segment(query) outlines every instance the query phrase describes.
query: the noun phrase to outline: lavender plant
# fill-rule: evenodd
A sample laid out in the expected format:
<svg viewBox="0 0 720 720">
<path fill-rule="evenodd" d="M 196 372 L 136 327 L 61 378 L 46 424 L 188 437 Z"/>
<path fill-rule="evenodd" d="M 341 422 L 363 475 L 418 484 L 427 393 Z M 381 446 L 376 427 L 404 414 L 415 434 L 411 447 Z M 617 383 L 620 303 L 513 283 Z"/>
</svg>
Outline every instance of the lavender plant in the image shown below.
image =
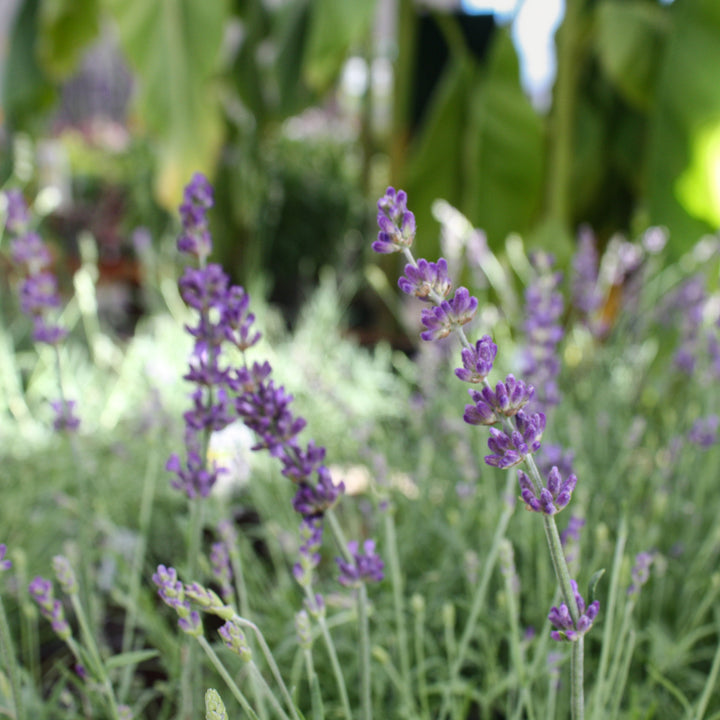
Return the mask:
<svg viewBox="0 0 720 720">
<path fill-rule="evenodd" d="M 488 446 L 492 453 L 485 457 L 486 464 L 506 470 L 523 463 L 530 473 L 519 470 L 520 487 L 527 508 L 542 515 L 547 542 L 564 602 L 558 607 L 553 607 L 548 617 L 556 627 L 552 638 L 570 642 L 572 646 L 571 695 L 572 716 L 577 720 L 584 717 L 583 640 L 599 611 L 599 601 L 595 600 L 586 608 L 575 581 L 570 576 L 554 517 L 569 501 L 577 480 L 573 475 L 563 481 L 556 466 L 545 482 L 532 456 L 539 450 L 546 422 L 544 412 L 533 413 L 522 410 L 534 396 L 534 388 L 509 376 L 493 390 L 487 378 L 498 349 L 487 334 L 473 345 L 467 338 L 463 326 L 471 322 L 479 301 L 464 287 L 458 287 L 450 300 L 451 281 L 447 276 L 447 262 L 441 258 L 436 262 L 415 259 L 411 251 L 416 230 L 414 214 L 408 209 L 405 191 L 389 188 L 378 202 L 378 239 L 371 245 L 374 251 L 383 254 L 402 252 L 408 262 L 399 283 L 400 290 L 429 304 L 422 311 L 422 322 L 426 329 L 420 334 L 423 341 L 437 340 L 455 332 L 460 339 L 462 367 L 456 370 L 457 378 L 476 385 L 482 384 L 482 390 L 469 390 L 474 404 L 466 406 L 464 418 L 469 424 L 489 426 Z M 543 323 L 551 323 L 557 314 L 552 306 L 543 313 Z M 556 339 L 551 330 L 549 340 Z"/>
</svg>

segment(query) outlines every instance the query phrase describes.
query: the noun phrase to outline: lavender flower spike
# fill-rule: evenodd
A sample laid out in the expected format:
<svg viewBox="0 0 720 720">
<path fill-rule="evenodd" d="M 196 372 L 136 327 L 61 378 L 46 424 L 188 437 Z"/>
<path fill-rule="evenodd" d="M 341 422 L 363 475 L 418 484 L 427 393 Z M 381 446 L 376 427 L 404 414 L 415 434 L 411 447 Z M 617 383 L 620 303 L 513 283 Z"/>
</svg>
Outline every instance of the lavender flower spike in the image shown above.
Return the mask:
<svg viewBox="0 0 720 720">
<path fill-rule="evenodd" d="M 213 189 L 205 176 L 200 173 L 195 173 L 185 189 L 183 201 L 179 209 L 183 226 L 183 230 L 178 238 L 177 246 L 180 251 L 194 256 L 200 259 L 201 264 L 204 264 L 205 260 L 212 250 L 212 243 L 207 220 L 207 211 L 213 204 Z"/>
<path fill-rule="evenodd" d="M 416 229 L 414 214 L 406 209 L 407 197 L 405 192 L 401 190 L 397 191 L 392 187 L 388 187 L 384 196 L 378 202 L 378 213 L 377 220 L 380 230 L 377 241 L 373 242 L 372 249 L 376 252 L 383 254 L 388 254 L 401 251 L 411 246 L 414 240 Z"/>
<path fill-rule="evenodd" d="M 4 543 L 0 543 L 0 572 L 10 569 L 12 566 L 12 562 L 8 559 L 6 559 L 7 548 Z"/>
<path fill-rule="evenodd" d="M 576 580 L 570 581 L 573 590 L 578 609 L 579 616 L 577 624 L 573 623 L 570 613 L 564 602 L 558 607 L 553 606 L 547 617 L 556 628 L 551 634 L 552 639 L 559 641 L 575 642 L 589 631 L 599 611 L 599 601 L 595 600 L 586 610 L 584 600 L 578 591 Z"/>
<path fill-rule="evenodd" d="M 335 558 L 340 571 L 339 581 L 343 586 L 356 587 L 362 582 L 371 581 L 380 582 L 384 577 L 384 564 L 382 560 L 375 552 L 375 542 L 369 538 L 363 545 L 363 551 L 360 553 L 357 541 L 348 541 L 348 550 L 352 557 L 352 562 L 348 562 L 340 558 Z"/>
<path fill-rule="evenodd" d="M 554 515 L 568 505 L 577 482 L 576 476 L 572 473 L 564 482 L 558 469 L 555 465 L 549 473 L 547 487 L 543 487 L 538 495 L 532 482 L 526 473 L 521 470 L 518 471 L 518 480 L 521 490 L 521 496 L 526 505 L 527 509 L 548 515 Z"/>
<path fill-rule="evenodd" d="M 421 317 L 422 323 L 427 329 L 420 335 L 422 339 L 427 341 L 440 339 L 448 336 L 452 331 L 461 327 L 472 320 L 478 305 L 478 301 L 464 286 L 457 289 L 454 298 L 449 301 L 445 300 L 433 307 L 423 309 Z"/>
<path fill-rule="evenodd" d="M 37 603 L 43 616 L 50 621 L 54 632 L 64 641 L 68 641 L 71 637 L 71 629 L 65 618 L 62 602 L 54 597 L 52 584 L 50 581 L 38 576 L 34 578 L 28 587 L 29 593 Z"/>
<path fill-rule="evenodd" d="M 484 457 L 486 464 L 503 469 L 508 469 L 522 462 L 526 456 L 538 450 L 546 422 L 544 413 L 538 413 L 529 415 L 520 410 L 515 417 L 516 429 L 509 434 L 496 428 L 490 428 L 490 437 L 487 442 L 492 454 Z"/>
<path fill-rule="evenodd" d="M 463 367 L 455 369 L 455 374 L 460 380 L 475 384 L 483 382 L 493 368 L 493 363 L 497 353 L 497 346 L 492 340 L 489 335 L 484 335 L 481 339 L 477 341 L 474 347 L 464 348 L 461 353 Z"/>
<path fill-rule="evenodd" d="M 409 295 L 413 295 L 424 301 L 431 300 L 434 293 L 436 297 L 445 298 L 449 294 L 452 284 L 448 276 L 448 270 L 447 261 L 443 258 L 439 258 L 438 263 L 430 262 L 422 258 L 414 265 L 409 263 L 405 266 L 404 275 L 399 278 L 398 285 L 402 291 Z"/>
</svg>

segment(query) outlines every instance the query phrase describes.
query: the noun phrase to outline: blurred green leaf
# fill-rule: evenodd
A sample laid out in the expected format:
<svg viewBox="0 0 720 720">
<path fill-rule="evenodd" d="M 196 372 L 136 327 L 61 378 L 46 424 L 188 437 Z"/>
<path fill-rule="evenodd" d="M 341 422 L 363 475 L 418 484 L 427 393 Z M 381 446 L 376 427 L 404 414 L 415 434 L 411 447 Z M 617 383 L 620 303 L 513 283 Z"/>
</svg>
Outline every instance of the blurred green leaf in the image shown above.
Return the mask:
<svg viewBox="0 0 720 720">
<path fill-rule="evenodd" d="M 174 207 L 180 199 L 184 185 L 194 171 L 212 172 L 222 137 L 220 98 L 215 80 L 220 68 L 220 51 L 228 13 L 226 1 L 218 0 L 209 3 L 204 0 L 105 0 L 118 24 L 121 45 L 138 78 L 137 119 L 157 140 L 159 151 L 159 167 L 156 180 L 156 196 L 165 207 Z"/>
<path fill-rule="evenodd" d="M 408 193 L 411 208 L 415 214 L 419 230 L 416 242 L 419 255 L 437 254 L 437 236 L 429 229 L 437 227 L 430 210 L 433 201 L 438 198 L 445 199 L 455 205 L 459 204 L 463 186 L 463 172 L 468 170 L 463 155 L 468 112 L 467 99 L 471 94 L 476 74 L 475 64 L 463 56 L 457 56 L 447 68 L 434 92 L 431 103 L 426 111 L 421 129 L 413 144 L 404 185 Z"/>
<path fill-rule="evenodd" d="M 720 121 L 720 95 L 718 91 L 717 68 L 720 64 L 720 4 L 710 0 L 687 0 L 672 7 L 673 28 L 670 34 L 658 84 L 656 108 L 652 116 L 646 173 L 648 211 L 651 223 L 668 226 L 670 233 L 670 249 L 677 256 L 701 235 L 716 228 L 716 210 L 708 206 L 708 199 L 718 197 L 717 169 L 707 172 L 712 163 L 710 152 L 716 143 L 707 141 Z"/>
<path fill-rule="evenodd" d="M 87 45 L 97 37 L 100 25 L 100 8 L 98 0 L 43 0 L 40 13 L 40 32 L 38 46 L 39 57 L 45 69 L 54 77 L 60 79 L 68 77 L 76 68 Z"/>
<path fill-rule="evenodd" d="M 312 11 L 304 57 L 302 74 L 309 87 L 318 92 L 326 91 L 338 75 L 347 56 L 348 52 L 364 43 L 375 15 L 376 0 L 316 0 L 312 4 Z"/>
<path fill-rule="evenodd" d="M 468 184 L 463 188 L 468 217 L 486 231 L 491 247 L 498 247 L 510 232 L 526 232 L 537 217 L 542 199 L 544 172 L 544 132 L 542 119 L 535 111 L 522 90 L 519 79 L 519 65 L 516 52 L 508 32 L 501 30 L 496 34 L 491 50 L 485 81 L 475 87 L 471 100 L 466 150 L 463 154 L 468 164 Z"/>
<path fill-rule="evenodd" d="M 28 124 L 39 120 L 43 112 L 52 106 L 56 95 L 55 88 L 39 64 L 35 52 L 40 11 L 39 0 L 26 0 L 21 5 L 10 33 L 10 38 L 2 82 L 3 92 L 2 103 L 9 127 L 14 130 L 27 128 Z"/>
<path fill-rule="evenodd" d="M 668 10 L 656 3 L 649 3 L 645 0 L 606 0 L 597 7 L 595 43 L 600 63 L 607 75 L 628 103 L 646 109 L 652 103 L 663 46 L 669 27 Z"/>
</svg>

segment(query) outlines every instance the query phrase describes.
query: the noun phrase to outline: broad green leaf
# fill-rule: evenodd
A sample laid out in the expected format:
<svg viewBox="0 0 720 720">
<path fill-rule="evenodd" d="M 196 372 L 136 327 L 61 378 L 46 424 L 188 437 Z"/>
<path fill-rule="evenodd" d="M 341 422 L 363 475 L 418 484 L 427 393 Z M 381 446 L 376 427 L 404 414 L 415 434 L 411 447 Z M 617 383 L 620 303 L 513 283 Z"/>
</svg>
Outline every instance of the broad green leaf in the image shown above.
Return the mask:
<svg viewBox="0 0 720 720">
<path fill-rule="evenodd" d="M 55 88 L 39 64 L 34 50 L 38 34 L 38 17 L 40 9 L 38 0 L 25 0 L 20 7 L 11 30 L 8 52 L 4 65 L 4 73 L 1 85 L 3 89 L 2 108 L 7 120 L 8 127 L 13 131 L 20 130 L 28 130 L 30 125 L 41 119 L 42 113 L 52 106 L 56 95 Z"/>
<path fill-rule="evenodd" d="M 315 0 L 312 4 L 312 12 L 303 64 L 303 76 L 309 87 L 318 92 L 322 92 L 328 89 L 339 73 L 348 54 L 352 49 L 363 47 L 375 16 L 376 0 Z"/>
<path fill-rule="evenodd" d="M 471 94 L 477 71 L 473 62 L 458 56 L 446 69 L 433 95 L 431 103 L 425 112 L 423 123 L 410 151 L 406 177 L 403 184 L 408 193 L 409 206 L 415 214 L 418 227 L 416 245 L 417 253 L 431 257 L 437 254 L 437 223 L 432 219 L 431 206 L 435 199 L 444 199 L 456 206 L 460 205 L 467 163 L 464 157 L 468 109 L 467 101 Z"/>
<path fill-rule="evenodd" d="M 100 25 L 100 13 L 99 0 L 42 0 L 40 16 L 40 33 L 38 45 L 39 57 L 45 69 L 54 77 L 60 79 L 68 77 L 76 68 L 87 45 L 97 37 Z"/>
<path fill-rule="evenodd" d="M 640 108 L 648 108 L 652 101 L 664 43 L 669 27 L 668 9 L 645 0 L 606 0 L 597 7 L 595 43 L 601 66 L 626 101 Z"/>
<path fill-rule="evenodd" d="M 137 122 L 145 127 L 157 142 L 159 159 L 156 192 L 159 201 L 168 208 L 175 206 L 180 199 L 183 187 L 195 170 L 212 173 L 222 137 L 219 93 L 215 81 L 220 68 L 220 52 L 227 13 L 226 1 L 220 0 L 153 0 L 105 0 L 117 22 L 122 47 L 138 78 Z"/>
<path fill-rule="evenodd" d="M 717 229 L 717 209 L 715 205 L 718 197 L 717 142 L 713 140 L 720 118 L 720 93 L 718 89 L 717 69 L 720 65 L 720 4 L 709 0 L 686 0 L 671 7 L 673 24 L 662 65 L 655 110 L 652 116 L 646 173 L 648 215 L 651 223 L 668 226 L 670 233 L 669 247 L 677 256 L 704 233 Z"/>
<path fill-rule="evenodd" d="M 485 80 L 476 86 L 472 94 L 466 146 L 463 155 L 468 163 L 467 184 L 463 187 L 464 197 L 463 206 L 472 222 L 485 230 L 491 247 L 498 248 L 509 233 L 527 231 L 539 213 L 542 197 L 545 152 L 543 123 L 520 87 L 518 58 L 509 34 L 499 29 L 493 42 Z"/>
</svg>

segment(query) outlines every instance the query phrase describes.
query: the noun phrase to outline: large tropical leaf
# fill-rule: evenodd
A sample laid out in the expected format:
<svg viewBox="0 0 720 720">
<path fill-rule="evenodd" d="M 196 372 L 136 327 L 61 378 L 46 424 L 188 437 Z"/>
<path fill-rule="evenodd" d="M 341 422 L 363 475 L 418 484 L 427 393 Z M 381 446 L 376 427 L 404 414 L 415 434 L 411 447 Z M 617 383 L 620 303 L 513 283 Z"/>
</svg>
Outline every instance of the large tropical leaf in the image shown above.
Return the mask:
<svg viewBox="0 0 720 720">
<path fill-rule="evenodd" d="M 2 104 L 8 127 L 12 130 L 29 130 L 31 125 L 41 119 L 43 113 L 52 106 L 56 95 L 55 88 L 38 62 L 35 51 L 38 32 L 39 0 L 26 0 L 20 6 L 11 31 L 8 52 L 4 63 Z"/>
<path fill-rule="evenodd" d="M 541 205 L 544 174 L 544 138 L 543 121 L 533 108 L 521 88 L 517 55 L 508 32 L 499 29 L 493 42 L 485 80 L 475 88 L 472 96 L 467 134 L 467 157 L 471 158 L 463 205 L 472 221 L 484 229 L 491 245 L 498 248 L 510 232 L 526 232 L 538 215 Z"/>
<path fill-rule="evenodd" d="M 100 11 L 99 0 L 43 0 L 41 6 L 38 51 L 43 66 L 53 77 L 61 79 L 70 75 L 76 68 L 87 45 L 97 37 L 100 25 Z"/>
<path fill-rule="evenodd" d="M 326 91 L 339 73 L 350 50 L 363 46 L 375 15 L 376 0 L 315 0 L 312 4 L 312 12 L 303 64 L 303 76 L 309 87 L 318 92 Z"/>
<path fill-rule="evenodd" d="M 137 119 L 156 140 L 159 153 L 159 165 L 156 183 L 156 193 L 159 201 L 167 207 L 176 205 L 181 196 L 183 186 L 195 170 L 212 172 L 222 136 L 219 93 L 215 80 L 220 68 L 220 52 L 227 13 L 227 3 L 223 0 L 105 0 L 117 22 L 122 47 L 138 78 Z"/>
<path fill-rule="evenodd" d="M 654 97 L 656 81 L 664 43 L 669 27 L 669 10 L 656 3 L 650 3 L 645 0 L 607 0 L 597 6 L 595 43 L 601 66 L 626 101 L 640 108 L 648 108 Z"/>
<path fill-rule="evenodd" d="M 647 202 L 650 222 L 667 226 L 670 230 L 670 246 L 677 255 L 704 233 L 717 228 L 720 197 L 718 192 L 720 159 L 717 142 L 713 140 L 720 126 L 720 91 L 718 87 L 717 69 L 720 65 L 720 4 L 712 0 L 686 0 L 671 6 L 673 25 L 660 73 L 655 111 L 652 116 L 646 171 Z"/>
</svg>

